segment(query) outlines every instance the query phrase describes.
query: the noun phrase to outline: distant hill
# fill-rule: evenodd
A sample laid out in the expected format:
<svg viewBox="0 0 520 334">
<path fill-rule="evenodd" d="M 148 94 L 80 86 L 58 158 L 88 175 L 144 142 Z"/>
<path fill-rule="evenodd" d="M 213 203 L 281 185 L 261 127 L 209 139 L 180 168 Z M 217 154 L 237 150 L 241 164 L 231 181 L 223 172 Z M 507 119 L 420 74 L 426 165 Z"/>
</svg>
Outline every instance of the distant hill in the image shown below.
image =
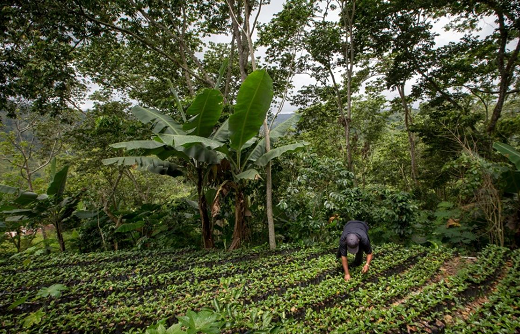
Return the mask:
<svg viewBox="0 0 520 334">
<path fill-rule="evenodd" d="M 278 115 L 275 120 L 273 124 L 273 127 L 276 127 L 278 124 L 283 122 L 288 119 L 294 115 L 294 113 L 284 113 L 282 114 L 278 114 Z"/>
</svg>

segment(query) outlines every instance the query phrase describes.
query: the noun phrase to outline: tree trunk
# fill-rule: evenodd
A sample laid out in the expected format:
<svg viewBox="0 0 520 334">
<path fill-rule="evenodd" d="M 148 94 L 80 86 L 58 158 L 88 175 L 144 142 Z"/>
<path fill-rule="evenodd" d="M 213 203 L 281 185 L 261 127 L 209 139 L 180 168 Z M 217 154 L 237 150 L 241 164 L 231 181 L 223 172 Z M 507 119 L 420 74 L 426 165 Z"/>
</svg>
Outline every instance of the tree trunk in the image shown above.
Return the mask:
<svg viewBox="0 0 520 334">
<path fill-rule="evenodd" d="M 242 83 L 247 76 L 247 62 L 249 51 L 247 45 L 248 45 L 247 38 L 246 34 L 243 33 L 243 27 L 240 27 L 240 13 L 239 6 L 236 6 L 234 0 L 229 0 L 228 3 L 230 14 L 232 17 L 231 21 L 235 38 L 238 56 L 239 56 L 239 67 Z"/>
<path fill-rule="evenodd" d="M 276 248 L 276 243 L 274 221 L 273 215 L 272 194 L 272 183 L 271 162 L 269 162 L 266 167 L 266 206 L 268 225 L 269 246 L 272 251 Z M 267 120 L 264 120 L 265 138 L 266 148 L 266 152 L 270 151 L 270 132 L 267 124 Z"/>
<path fill-rule="evenodd" d="M 41 226 L 43 240 L 45 252 L 47 254 L 51 253 L 51 251 L 48 244 L 48 238 L 47 233 L 45 229 L 45 225 L 42 224 L 42 228 Z"/>
<path fill-rule="evenodd" d="M 354 36 L 353 32 L 354 28 L 354 18 L 356 7 L 356 1 L 352 0 L 352 6 L 350 12 L 348 10 L 346 6 L 346 1 L 342 1 L 342 8 L 345 12 L 343 14 L 344 27 L 347 33 L 347 36 L 345 46 L 344 58 L 347 65 L 347 115 L 345 119 L 345 129 L 347 140 L 346 144 L 347 154 L 347 163 L 349 171 L 353 172 L 352 151 L 350 140 L 352 109 L 352 80 L 354 64 Z"/>
<path fill-rule="evenodd" d="M 61 252 L 65 252 L 65 244 L 63 236 L 61 227 L 61 223 L 57 222 L 59 223 L 55 223 L 54 225 L 56 229 L 56 233 L 57 237 Z"/>
<path fill-rule="evenodd" d="M 405 115 L 405 125 L 408 136 L 409 143 L 410 147 L 411 169 L 412 178 L 416 186 L 418 185 L 417 176 L 417 170 L 415 148 L 415 139 L 412 133 L 409 128 L 413 123 L 411 115 L 411 111 L 405 97 L 404 88 L 405 84 L 403 83 L 397 87 L 401 100 Z"/>
<path fill-rule="evenodd" d="M 191 96 L 195 95 L 195 91 L 193 87 L 190 74 L 188 71 L 184 70 L 183 72 L 184 74 L 187 86 L 190 96 Z M 184 44 L 179 42 L 181 60 L 185 68 L 189 68 L 188 65 L 186 58 L 184 46 Z M 185 39 L 186 25 L 186 18 L 185 7 L 183 6 L 182 5 L 183 23 L 181 34 L 181 39 L 183 40 Z"/>
<path fill-rule="evenodd" d="M 241 188 L 237 187 L 236 191 L 235 200 L 235 224 L 232 238 L 232 242 L 228 250 L 233 250 L 239 248 L 243 242 L 246 236 L 245 217 L 246 206 L 244 194 Z"/>
<path fill-rule="evenodd" d="M 202 230 L 203 244 L 205 249 L 214 248 L 214 241 L 212 235 L 212 230 L 211 221 L 208 214 L 208 207 L 203 187 L 203 171 L 201 167 L 197 167 L 197 176 L 198 178 L 197 182 L 198 200 L 198 205 L 199 211 L 201 218 Z"/>
<path fill-rule="evenodd" d="M 515 68 L 517 64 L 520 51 L 520 40 L 518 40 L 515 48 L 509 57 L 509 58 L 506 62 L 506 57 L 508 29 L 506 28 L 504 14 L 497 12 L 500 35 L 500 47 L 497 56 L 497 63 L 500 74 L 499 95 L 489 123 L 487 129 L 488 134 L 492 134 L 495 130 L 497 122 L 501 115 L 502 109 L 507 97 L 509 86 L 512 80 Z"/>
</svg>

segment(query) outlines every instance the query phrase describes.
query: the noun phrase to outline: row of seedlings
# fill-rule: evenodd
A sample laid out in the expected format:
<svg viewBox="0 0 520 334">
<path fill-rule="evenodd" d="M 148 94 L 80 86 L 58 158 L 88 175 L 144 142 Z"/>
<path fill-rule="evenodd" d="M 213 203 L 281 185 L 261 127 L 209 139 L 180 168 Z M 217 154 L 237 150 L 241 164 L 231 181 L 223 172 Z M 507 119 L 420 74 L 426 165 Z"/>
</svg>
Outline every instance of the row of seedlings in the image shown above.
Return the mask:
<svg viewBox="0 0 520 334">
<path fill-rule="evenodd" d="M 419 332 L 437 331 L 442 330 L 440 323 L 446 314 L 450 314 L 455 305 L 460 302 L 464 291 L 480 284 L 494 279 L 504 262 L 504 256 L 507 250 L 496 246 L 489 246 L 481 252 L 477 261 L 458 273 L 424 287 L 419 294 L 412 294 L 401 303 L 387 308 L 376 308 L 367 311 L 353 310 L 351 314 L 353 321 L 340 326 L 331 333 L 342 333 L 346 331 L 353 333 L 395 333 L 421 331 Z"/>
<path fill-rule="evenodd" d="M 297 321 L 287 322 L 284 327 L 287 333 L 329 333 L 339 324 L 345 324 L 353 322 L 352 315 L 356 312 L 370 311 L 375 308 L 385 307 L 394 303 L 397 299 L 414 292 L 430 280 L 444 262 L 454 255 L 451 251 L 444 249 L 430 250 L 425 256 L 421 257 L 417 263 L 412 267 L 404 272 L 400 272 L 390 276 L 382 276 L 378 277 L 377 282 L 369 282 L 359 289 L 351 292 L 346 296 L 335 301 L 335 303 L 327 305 L 325 308 L 317 307 L 307 312 L 303 320 Z"/>
</svg>

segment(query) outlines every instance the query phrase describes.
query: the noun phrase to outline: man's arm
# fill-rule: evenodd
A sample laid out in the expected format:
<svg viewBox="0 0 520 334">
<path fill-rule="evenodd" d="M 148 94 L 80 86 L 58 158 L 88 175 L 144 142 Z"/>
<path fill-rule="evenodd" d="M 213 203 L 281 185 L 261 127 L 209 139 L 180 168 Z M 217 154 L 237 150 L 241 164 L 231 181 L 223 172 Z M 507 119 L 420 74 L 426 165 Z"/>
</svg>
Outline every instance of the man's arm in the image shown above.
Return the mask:
<svg viewBox="0 0 520 334">
<path fill-rule="evenodd" d="M 371 253 L 367 255 L 367 260 L 365 265 L 362 270 L 362 273 L 366 273 L 369 269 L 369 267 L 370 263 L 373 258 L 373 253 Z"/>
<path fill-rule="evenodd" d="M 348 266 L 348 261 L 346 256 L 341 256 L 341 260 L 345 275 L 344 277 L 345 281 L 351 280 L 349 279 L 351 278 L 350 276 Z"/>
</svg>

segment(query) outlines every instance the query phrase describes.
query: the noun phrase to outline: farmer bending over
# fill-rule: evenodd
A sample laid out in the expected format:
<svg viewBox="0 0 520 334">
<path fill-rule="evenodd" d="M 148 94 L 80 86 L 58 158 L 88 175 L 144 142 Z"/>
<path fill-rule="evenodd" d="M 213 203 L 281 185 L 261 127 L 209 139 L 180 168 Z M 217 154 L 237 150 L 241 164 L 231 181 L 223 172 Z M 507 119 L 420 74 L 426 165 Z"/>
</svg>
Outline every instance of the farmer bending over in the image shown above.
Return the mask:
<svg viewBox="0 0 520 334">
<path fill-rule="evenodd" d="M 347 251 L 356 255 L 354 262 L 350 265 L 353 267 L 360 265 L 362 261 L 363 252 L 367 253 L 367 260 L 362 270 L 362 273 L 366 273 L 369 269 L 370 263 L 373 257 L 371 245 L 368 235 L 368 226 L 366 222 L 353 220 L 346 223 L 345 225 L 340 239 L 337 257 L 342 259 L 341 260 L 345 275 L 344 278 L 347 282 L 350 278 L 347 257 Z"/>
</svg>

